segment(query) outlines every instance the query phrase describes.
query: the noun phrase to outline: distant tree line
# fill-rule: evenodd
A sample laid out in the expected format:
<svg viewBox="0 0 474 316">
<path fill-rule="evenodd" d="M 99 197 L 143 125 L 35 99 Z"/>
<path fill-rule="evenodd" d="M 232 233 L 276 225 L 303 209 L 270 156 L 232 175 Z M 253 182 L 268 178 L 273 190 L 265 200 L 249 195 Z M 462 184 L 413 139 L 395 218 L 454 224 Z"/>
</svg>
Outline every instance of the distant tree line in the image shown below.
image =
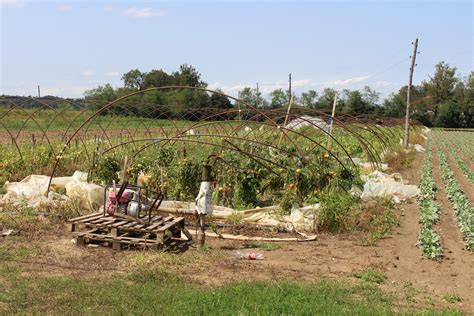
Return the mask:
<svg viewBox="0 0 474 316">
<path fill-rule="evenodd" d="M 460 77 L 455 67 L 450 67 L 446 62 L 441 62 L 436 65 L 434 75 L 412 87 L 412 118 L 418 120 L 428 126 L 474 128 L 474 71 L 466 77 Z M 227 97 L 217 93 L 212 94 L 201 90 L 179 89 L 170 89 L 139 93 L 120 102 L 121 106 L 113 107 L 112 112 L 125 115 L 143 113 L 143 104 L 155 105 L 152 117 L 160 117 L 200 119 L 210 114 L 209 110 L 204 111 L 204 108 L 226 110 L 236 107 L 235 102 L 231 102 Z M 95 111 L 102 105 L 132 93 L 155 87 L 174 86 L 188 86 L 206 88 L 207 84 L 201 77 L 200 73 L 191 65 L 182 64 L 176 72 L 168 73 L 161 69 L 144 72 L 137 69 L 130 70 L 122 76 L 123 87 L 114 88 L 109 83 L 87 91 L 84 99 L 66 99 L 62 102 L 55 97 L 49 96 L 40 99 L 47 101 L 55 100 L 54 107 L 87 107 Z M 310 108 L 330 112 L 332 107 L 334 96 L 337 92 L 337 113 L 358 114 L 369 114 L 392 117 L 405 117 L 407 86 L 401 87 L 399 91 L 382 100 L 379 93 L 367 86 L 359 90 L 346 89 L 339 91 L 326 87 L 319 95 L 315 90 L 309 90 L 298 95 L 293 94 L 293 107 L 296 112 L 300 108 Z M 280 108 L 287 107 L 290 99 L 289 91 L 285 89 L 277 89 L 269 93 L 268 98 L 264 98 L 258 89 L 245 86 L 238 94 L 238 98 L 246 103 L 258 108 Z M 9 100 L 26 107 L 36 107 L 40 106 L 34 99 L 11 96 L 0 99 L 0 106 L 7 106 Z M 74 101 L 71 105 L 68 101 Z"/>
<path fill-rule="evenodd" d="M 470 128 L 474 127 L 474 72 L 463 78 L 458 75 L 455 68 L 444 62 L 439 62 L 435 68 L 435 73 L 419 85 L 412 86 L 412 118 L 418 120 L 427 126 L 448 127 L 461 127 Z M 305 91 L 299 96 L 293 95 L 294 106 L 317 109 L 328 112 L 332 109 L 333 100 L 336 93 L 338 97 L 336 109 L 338 113 L 357 114 L 373 114 L 378 116 L 399 117 L 404 117 L 406 112 L 407 86 L 401 87 L 399 91 L 392 94 L 381 102 L 379 93 L 367 86 L 359 90 L 352 90 L 346 89 L 339 91 L 329 88 L 324 89 L 320 95 L 314 90 Z M 247 87 L 239 92 L 239 98 L 257 107 L 272 108 L 284 107 L 288 105 L 289 99 L 288 90 L 278 89 L 270 92 L 270 100 L 263 99 L 261 92 L 254 88 Z"/>
</svg>

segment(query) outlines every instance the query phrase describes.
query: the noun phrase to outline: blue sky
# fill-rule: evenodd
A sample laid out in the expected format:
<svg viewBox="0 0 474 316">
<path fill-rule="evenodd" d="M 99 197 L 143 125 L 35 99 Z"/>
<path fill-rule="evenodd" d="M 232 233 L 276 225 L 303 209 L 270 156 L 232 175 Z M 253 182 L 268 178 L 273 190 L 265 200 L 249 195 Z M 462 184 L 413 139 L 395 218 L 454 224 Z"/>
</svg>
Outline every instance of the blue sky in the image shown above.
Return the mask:
<svg viewBox="0 0 474 316">
<path fill-rule="evenodd" d="M 437 62 L 443 59 L 465 76 L 474 69 L 473 40 L 473 1 L 463 1 L 227 1 L 56 1 L 0 0 L 1 17 L 0 94 L 36 95 L 36 85 L 41 85 L 42 93 L 68 97 L 81 97 L 85 90 L 107 83 L 117 86 L 121 85 L 120 77 L 126 71 L 136 68 L 145 71 L 160 69 L 170 72 L 175 71 L 184 62 L 197 68 L 211 88 L 220 88 L 233 95 L 246 86 L 254 86 L 258 82 L 263 93 L 286 87 L 288 74 L 292 72 L 295 91 L 300 92 L 310 89 L 321 91 L 324 87 L 356 89 L 368 85 L 385 96 L 407 83 L 411 43 L 417 36 L 420 40 L 414 82 L 418 83 L 432 73 Z"/>
</svg>

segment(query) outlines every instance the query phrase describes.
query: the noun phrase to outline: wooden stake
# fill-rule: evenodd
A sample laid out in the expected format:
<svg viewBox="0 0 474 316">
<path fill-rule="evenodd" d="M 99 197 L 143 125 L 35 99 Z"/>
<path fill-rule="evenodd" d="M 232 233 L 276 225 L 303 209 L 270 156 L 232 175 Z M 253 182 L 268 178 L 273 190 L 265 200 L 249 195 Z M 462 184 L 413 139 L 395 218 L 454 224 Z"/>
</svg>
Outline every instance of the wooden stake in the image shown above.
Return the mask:
<svg viewBox="0 0 474 316">
<path fill-rule="evenodd" d="M 337 93 L 335 93 L 334 98 L 332 110 L 330 126 L 329 127 L 329 133 L 332 137 L 333 128 L 333 124 L 335 115 L 337 100 Z M 332 146 L 332 139 L 333 138 L 329 137 L 328 144 L 328 150 L 330 150 Z"/>
<path fill-rule="evenodd" d="M 333 123 L 335 115 L 337 100 L 337 93 L 335 93 L 334 98 L 333 104 L 331 117 L 331 121 L 330 125 L 329 134 L 332 135 L 333 127 Z"/>
<path fill-rule="evenodd" d="M 293 96 L 291 96 L 288 107 L 284 122 L 283 127 L 286 127 L 288 120 L 291 109 L 291 107 L 293 103 Z M 281 133 L 278 145 L 280 145 L 281 142 L 283 138 L 283 131 L 281 131 Z"/>
</svg>

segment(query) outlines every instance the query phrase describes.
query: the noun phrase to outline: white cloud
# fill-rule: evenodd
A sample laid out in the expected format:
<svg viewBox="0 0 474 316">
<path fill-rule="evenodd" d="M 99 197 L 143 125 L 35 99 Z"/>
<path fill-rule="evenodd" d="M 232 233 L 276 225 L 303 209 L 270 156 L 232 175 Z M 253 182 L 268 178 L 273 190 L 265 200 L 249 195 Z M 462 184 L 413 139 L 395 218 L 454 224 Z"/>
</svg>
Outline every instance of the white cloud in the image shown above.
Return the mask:
<svg viewBox="0 0 474 316">
<path fill-rule="evenodd" d="M 303 80 L 296 80 L 292 82 L 292 86 L 295 87 L 302 87 L 307 86 L 311 84 L 311 80 L 305 79 L 301 79 Z"/>
<path fill-rule="evenodd" d="M 154 18 L 161 17 L 165 15 L 164 11 L 162 11 L 147 7 L 145 8 L 139 8 L 134 6 L 126 9 L 120 9 L 116 7 L 111 6 L 108 6 L 104 7 L 104 11 L 115 13 L 124 16 L 132 18 L 140 19 L 147 18 Z"/>
<path fill-rule="evenodd" d="M 25 5 L 25 1 L 23 0 L 0 0 L 0 6 L 18 7 L 23 7 Z"/>
<path fill-rule="evenodd" d="M 142 8 L 140 9 L 136 7 L 131 7 L 121 12 L 122 15 L 127 16 L 133 18 L 143 18 L 160 17 L 164 15 L 164 11 L 155 10 L 151 8 Z"/>
<path fill-rule="evenodd" d="M 94 70 L 90 69 L 86 69 L 82 71 L 81 74 L 82 76 L 86 77 L 90 77 L 94 75 L 95 74 Z"/>
<path fill-rule="evenodd" d="M 360 77 L 355 77 L 343 80 L 341 80 L 341 79 L 329 82 L 327 82 L 328 85 L 341 86 L 347 86 L 351 84 L 358 83 L 365 81 L 370 78 L 368 77 L 370 76 L 358 76 Z"/>
<path fill-rule="evenodd" d="M 74 10 L 73 9 L 73 6 L 71 5 L 60 5 L 59 7 L 58 5 L 58 10 L 61 11 L 65 12 L 70 11 Z"/>
</svg>

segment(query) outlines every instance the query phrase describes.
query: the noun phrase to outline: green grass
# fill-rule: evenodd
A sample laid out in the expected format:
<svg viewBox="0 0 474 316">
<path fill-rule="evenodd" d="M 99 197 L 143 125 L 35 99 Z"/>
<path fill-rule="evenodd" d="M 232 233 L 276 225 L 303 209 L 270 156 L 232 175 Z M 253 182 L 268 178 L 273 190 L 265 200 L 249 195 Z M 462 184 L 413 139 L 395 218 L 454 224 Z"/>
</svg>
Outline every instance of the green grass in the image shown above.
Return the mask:
<svg viewBox="0 0 474 316">
<path fill-rule="evenodd" d="M 252 242 L 244 243 L 243 246 L 245 248 L 256 248 L 265 250 L 269 251 L 276 250 L 281 248 L 281 245 L 276 243 L 266 242 L 254 242 L 256 241 Z"/>
<path fill-rule="evenodd" d="M 38 255 L 42 251 L 37 247 L 28 245 L 20 245 L 16 247 L 12 247 L 6 244 L 0 245 L 0 262 L 5 261 L 10 261 L 21 260 Z"/>
<path fill-rule="evenodd" d="M 458 295 L 454 293 L 447 293 L 449 294 L 445 294 L 443 297 L 447 302 L 452 303 L 461 302 L 462 300 L 462 298 Z"/>
<path fill-rule="evenodd" d="M 387 278 L 383 272 L 379 270 L 375 269 L 366 269 L 368 270 L 364 271 L 354 274 L 356 275 L 354 276 L 367 282 L 379 284 L 383 283 L 386 279 Z"/>
<path fill-rule="evenodd" d="M 309 283 L 299 283 L 287 281 L 247 282 L 236 283 L 219 287 L 204 287 L 181 278 L 171 273 L 158 269 L 145 270 L 140 269 L 125 275 L 115 275 L 107 279 L 84 279 L 68 276 L 58 277 L 32 276 L 24 273 L 12 264 L 0 264 L 0 278 L 4 291 L 0 292 L 0 314 L 31 313 L 66 314 L 124 314 L 169 315 L 278 315 L 286 314 L 299 315 L 382 315 L 391 314 L 396 307 L 391 296 L 379 289 L 376 285 L 368 283 L 352 284 L 346 282 L 323 279 Z"/>
</svg>

